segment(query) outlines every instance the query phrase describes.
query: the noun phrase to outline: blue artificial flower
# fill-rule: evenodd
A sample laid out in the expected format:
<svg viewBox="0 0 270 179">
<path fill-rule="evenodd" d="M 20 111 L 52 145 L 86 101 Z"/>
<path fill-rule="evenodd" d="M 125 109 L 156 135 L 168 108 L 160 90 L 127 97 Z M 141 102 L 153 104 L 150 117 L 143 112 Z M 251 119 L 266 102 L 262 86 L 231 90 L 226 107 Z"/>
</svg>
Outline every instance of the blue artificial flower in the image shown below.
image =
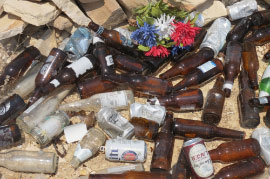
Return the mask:
<svg viewBox="0 0 270 179">
<path fill-rule="evenodd" d="M 171 49 L 171 53 L 173 56 L 178 54 L 178 53 L 183 51 L 184 50 L 189 50 L 191 46 L 183 46 L 185 47 L 177 46 L 173 46 L 172 51 Z"/>
<path fill-rule="evenodd" d="M 153 25 L 149 25 L 148 23 L 144 22 L 144 25 L 140 27 L 138 24 L 139 28 L 131 34 L 131 38 L 139 43 L 139 44 L 150 47 L 151 48 L 157 44 L 156 41 L 156 34 L 158 33 L 158 29 Z"/>
</svg>

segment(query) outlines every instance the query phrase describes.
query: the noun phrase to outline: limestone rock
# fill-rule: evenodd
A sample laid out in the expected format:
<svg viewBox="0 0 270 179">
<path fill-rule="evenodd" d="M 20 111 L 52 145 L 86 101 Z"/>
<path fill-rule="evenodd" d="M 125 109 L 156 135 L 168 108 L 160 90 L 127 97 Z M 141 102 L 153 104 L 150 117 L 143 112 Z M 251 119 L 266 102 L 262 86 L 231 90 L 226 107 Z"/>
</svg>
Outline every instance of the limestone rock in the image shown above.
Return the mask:
<svg viewBox="0 0 270 179">
<path fill-rule="evenodd" d="M 66 15 L 60 14 L 56 19 L 49 24 L 49 25 L 54 27 L 59 30 L 65 30 L 69 31 L 71 30 L 73 25 L 70 19 L 65 16 Z"/>
<path fill-rule="evenodd" d="M 6 0 L 4 4 L 4 11 L 10 13 L 19 17 L 24 21 L 30 24 L 37 26 L 44 25 L 55 19 L 60 13 L 60 12 L 51 2 L 39 3 L 29 1 L 11 0 Z"/>
<path fill-rule="evenodd" d="M 78 0 L 82 3 L 90 3 L 100 1 L 98 0 Z"/>
<path fill-rule="evenodd" d="M 124 11 L 128 17 L 128 18 L 132 17 L 132 15 L 135 9 L 139 7 L 144 6 L 148 4 L 148 0 L 135 0 L 137 1 L 131 0 L 117 0 L 120 5 L 122 6 Z"/>
<path fill-rule="evenodd" d="M 41 54 L 47 57 L 49 54 L 52 48 L 58 47 L 57 46 L 57 44 L 55 34 L 55 30 L 48 29 L 41 37 L 42 38 L 36 39 L 32 39 L 29 44 L 34 46 L 40 50 Z"/>
<path fill-rule="evenodd" d="M 0 0 L 0 15 L 3 13 L 4 9 L 3 10 L 3 5 L 5 0 Z"/>
<path fill-rule="evenodd" d="M 17 17 L 13 15 L 8 14 L 4 14 L 0 16 L 0 40 L 15 36 L 16 35 L 22 33 L 27 24 L 23 21 L 21 20 Z"/>
<path fill-rule="evenodd" d="M 214 1 L 212 5 L 210 7 L 204 6 L 202 6 L 199 8 L 195 10 L 198 11 L 202 13 L 204 20 L 204 24 L 206 24 L 218 18 L 218 17 L 227 16 L 227 11 L 225 6 L 222 2 L 218 1 Z"/>
<path fill-rule="evenodd" d="M 79 25 L 83 26 L 87 26 L 91 20 L 83 14 L 83 13 L 78 7 L 74 1 L 75 0 L 52 0 L 58 8 L 62 10 L 71 20 Z"/>
<path fill-rule="evenodd" d="M 116 0 L 106 0 L 102 1 L 99 1 L 95 3 L 92 3 L 84 4 L 84 6 L 83 6 L 87 14 L 94 22 L 107 28 L 112 28 L 118 25 L 126 20 L 127 18 L 126 14 L 124 12 L 117 2 Z"/>
<path fill-rule="evenodd" d="M 213 0 L 168 0 L 168 2 L 169 2 L 173 5 L 179 8 L 183 8 L 189 11 L 192 11 L 196 9 L 202 7 L 200 6 L 205 6 L 207 4 L 208 6 L 213 3 Z"/>
</svg>

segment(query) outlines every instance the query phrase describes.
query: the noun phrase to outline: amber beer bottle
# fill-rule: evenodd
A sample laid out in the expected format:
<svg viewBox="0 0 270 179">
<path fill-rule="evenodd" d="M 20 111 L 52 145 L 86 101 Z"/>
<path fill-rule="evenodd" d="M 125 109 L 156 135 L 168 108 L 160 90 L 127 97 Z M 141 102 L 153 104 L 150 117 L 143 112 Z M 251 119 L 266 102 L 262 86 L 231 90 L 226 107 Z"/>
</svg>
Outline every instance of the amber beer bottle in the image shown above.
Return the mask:
<svg viewBox="0 0 270 179">
<path fill-rule="evenodd" d="M 174 144 L 174 136 L 172 131 L 173 125 L 173 113 L 171 112 L 167 112 L 165 120 L 160 132 L 159 133 L 156 140 L 155 141 L 155 145 L 152 158 L 150 169 L 150 171 L 155 172 L 169 171 L 171 167 L 172 156 L 173 152 Z"/>
<path fill-rule="evenodd" d="M 216 79 L 216 81 L 212 89 L 209 90 L 207 94 L 206 101 L 202 114 L 202 121 L 207 124 L 212 124 L 216 125 L 220 122 L 222 114 L 224 104 L 225 100 L 225 93 L 222 89 L 223 83 L 224 83 L 224 79 L 220 76 Z"/>
<path fill-rule="evenodd" d="M 251 17 L 252 25 L 255 26 L 259 26 L 266 25 L 270 23 L 270 11 L 269 9 L 267 10 L 261 11 L 253 13 L 250 17 Z"/>
<path fill-rule="evenodd" d="M 229 162 L 233 162 L 246 159 L 251 157 L 258 156 L 260 153 L 260 149 L 261 151 L 260 145 L 256 139 L 250 138 L 249 139 L 239 140 L 237 140 L 225 143 L 220 144 L 217 148 L 212 150 L 208 151 L 212 161 Z"/>
<path fill-rule="evenodd" d="M 223 89 L 225 93 L 226 97 L 230 97 L 232 87 L 233 87 L 234 80 L 238 75 L 240 71 L 241 57 L 242 48 L 240 43 L 236 41 L 230 41 L 227 46 L 226 52 L 225 63 L 224 72 L 225 78 L 225 82 L 223 86 Z"/>
<path fill-rule="evenodd" d="M 110 81 L 106 80 L 102 80 L 102 79 L 99 75 L 98 77 L 86 79 L 82 81 L 79 82 L 77 86 L 78 86 L 78 89 L 81 99 L 84 99 L 92 96 L 93 95 L 98 93 L 109 92 L 117 88 L 118 85 Z"/>
<path fill-rule="evenodd" d="M 223 168 L 215 175 L 214 179 L 225 179 L 238 178 L 240 179 L 250 177 L 261 174 L 264 172 L 265 168 L 265 164 L 263 160 L 259 157 L 253 157 L 245 161 L 243 161 L 230 165 Z"/>
<path fill-rule="evenodd" d="M 270 96 L 262 96 L 264 97 L 253 98 L 249 100 L 249 105 L 253 107 L 256 107 L 261 108 L 265 106 L 270 106 Z"/>
<path fill-rule="evenodd" d="M 250 29 L 252 24 L 251 18 L 249 17 L 244 17 L 246 18 L 242 18 L 234 27 L 229 33 L 227 37 L 227 41 L 235 41 L 242 42 L 243 40 L 243 39 L 247 33 Z"/>
<path fill-rule="evenodd" d="M 185 156 L 184 151 L 182 146 L 182 150 L 181 148 L 180 152 L 177 162 L 173 167 L 172 172 L 172 178 L 175 179 L 189 179 L 191 176 L 191 170 Z M 184 141 L 186 141 L 185 139 Z"/>
<path fill-rule="evenodd" d="M 208 80 L 209 80 L 219 73 L 221 73 L 223 70 L 223 64 L 221 59 L 214 59 L 214 60 L 206 62 L 195 69 L 190 73 L 183 78 L 183 80 L 178 83 L 173 87 L 173 91 L 177 91 L 187 87 L 196 86 Z"/>
<path fill-rule="evenodd" d="M 199 89 L 188 89 L 186 90 L 182 90 L 176 93 L 173 93 L 165 96 L 161 96 L 147 100 L 150 104 L 155 105 L 153 104 L 158 104 L 162 106 L 165 106 L 167 110 L 176 111 L 174 112 L 189 111 L 199 110 L 202 108 L 203 104 L 203 95 L 201 90 Z"/>
<path fill-rule="evenodd" d="M 195 120 L 191 120 L 179 118 L 174 118 L 174 125 L 173 129 L 175 137 L 176 136 L 181 136 L 185 137 L 190 138 L 200 137 L 205 139 L 220 138 L 240 139 L 243 139 L 245 136 L 245 132 L 241 131 L 238 131 L 230 129 L 218 127 L 212 125 L 204 124 L 203 122 Z"/>
<path fill-rule="evenodd" d="M 113 73 L 115 74 L 109 74 L 103 77 L 104 80 L 109 80 L 115 83 L 124 84 L 126 84 L 135 91 L 145 94 L 154 95 L 163 96 L 167 94 L 171 93 L 172 87 L 172 83 L 166 80 L 161 79 L 153 77 L 140 75 L 138 74 L 119 74 Z"/>
<path fill-rule="evenodd" d="M 171 58 L 170 56 L 168 57 L 153 57 L 149 56 L 148 58 L 147 56 L 142 58 L 143 62 L 147 64 L 149 69 L 147 73 L 146 74 L 148 75 L 155 76 L 170 62 Z"/>
<path fill-rule="evenodd" d="M 244 43 L 243 46 L 242 56 L 243 62 L 243 66 L 244 70 L 248 73 L 249 83 L 251 88 L 255 90 L 257 90 L 259 87 L 258 83 L 257 72 L 259 69 L 259 65 L 258 58 L 255 45 L 254 45 L 251 43 Z"/>
<path fill-rule="evenodd" d="M 40 51 L 36 48 L 32 46 L 31 46 L 27 48 L 14 59 L 7 65 L 3 71 L 3 72 L 0 77 L 0 86 L 5 84 L 6 79 L 11 80 L 10 78 L 17 78 L 23 75 L 24 73 L 32 63 L 33 61 L 39 57 L 40 57 Z"/>
<path fill-rule="evenodd" d="M 255 94 L 254 90 L 249 87 L 248 80 L 248 76 L 246 72 L 242 69 L 239 76 L 239 89 L 240 91 L 238 97 L 238 107 L 240 119 L 240 123 L 241 127 L 246 128 L 255 128 L 260 122 L 259 109 L 255 107 L 250 106 L 249 104 L 249 100 L 253 98 L 255 98 Z"/>
<path fill-rule="evenodd" d="M 249 42 L 257 46 L 260 46 L 265 44 L 269 42 L 270 42 L 270 27 L 268 26 L 261 28 L 255 31 L 248 37 L 244 39 L 244 42 Z"/>
<path fill-rule="evenodd" d="M 22 141 L 22 137 L 21 132 L 19 128 L 16 124 L 12 124 L 10 125 L 0 126 L 0 149 L 2 149 L 13 146 L 20 143 Z"/>
<path fill-rule="evenodd" d="M 162 79 L 169 79 L 182 75 L 186 75 L 189 73 L 194 69 L 200 65 L 208 61 L 213 59 L 214 56 L 214 52 L 211 48 L 205 47 L 201 49 L 200 50 L 199 52 L 192 55 L 188 56 L 184 59 L 183 59 L 167 71 L 163 73 L 159 76 Z"/>
</svg>

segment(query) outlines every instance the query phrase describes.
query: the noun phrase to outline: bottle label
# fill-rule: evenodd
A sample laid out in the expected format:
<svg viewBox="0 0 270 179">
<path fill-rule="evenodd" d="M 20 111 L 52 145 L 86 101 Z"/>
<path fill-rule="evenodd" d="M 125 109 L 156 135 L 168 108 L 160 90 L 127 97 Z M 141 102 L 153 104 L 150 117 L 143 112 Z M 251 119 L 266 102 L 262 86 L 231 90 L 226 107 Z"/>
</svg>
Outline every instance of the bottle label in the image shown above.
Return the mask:
<svg viewBox="0 0 270 179">
<path fill-rule="evenodd" d="M 267 104 L 268 102 L 268 101 L 267 97 L 260 97 L 258 98 L 261 105 L 262 104 Z"/>
<path fill-rule="evenodd" d="M 189 105 L 184 105 L 180 106 L 180 110 L 182 111 L 186 111 L 195 110 L 196 109 L 196 105 L 194 104 L 187 104 Z"/>
<path fill-rule="evenodd" d="M 42 67 L 40 71 L 40 75 L 41 73 L 44 77 L 46 73 L 47 72 L 49 67 L 50 67 L 51 64 L 49 63 L 45 63 Z"/>
<path fill-rule="evenodd" d="M 105 59 L 108 67 L 109 66 L 110 66 L 114 64 L 113 60 L 112 55 L 109 55 L 105 57 Z"/>
<path fill-rule="evenodd" d="M 54 85 L 55 89 L 56 88 L 60 85 L 60 82 L 56 79 L 55 79 L 50 82 L 50 83 Z"/>
<path fill-rule="evenodd" d="M 0 106 L 0 114 L 1 116 L 5 114 L 6 114 L 7 110 L 8 112 L 10 108 L 10 101 L 9 101 L 1 105 Z"/>
<path fill-rule="evenodd" d="M 227 89 L 231 90 L 233 86 L 233 83 L 231 82 L 225 82 L 223 85 L 223 89 Z"/>
<path fill-rule="evenodd" d="M 212 61 L 209 61 L 203 64 L 196 68 L 200 69 L 203 73 L 204 73 L 214 68 L 215 66 L 216 68 L 216 64 Z"/>
<path fill-rule="evenodd" d="M 126 94 L 126 92 L 124 91 L 115 91 L 117 92 L 112 92 L 100 94 L 101 107 L 107 107 L 114 108 L 123 106 L 127 106 L 128 104 L 128 100 Z"/>
<path fill-rule="evenodd" d="M 106 148 L 105 152 L 106 158 L 112 161 L 116 161 L 135 162 L 144 162 L 146 158 L 146 153 L 147 151 L 145 142 L 141 140 L 131 140 L 115 139 L 111 139 L 106 142 L 105 148 Z"/>
<path fill-rule="evenodd" d="M 81 162 L 82 162 L 86 160 L 91 157 L 92 157 L 92 151 L 89 149 L 82 149 L 80 144 L 79 142 L 74 153 L 74 157 L 78 158 Z"/>
<path fill-rule="evenodd" d="M 85 57 L 82 57 L 78 60 L 67 66 L 67 68 L 71 68 L 74 71 L 77 78 L 81 75 L 85 73 L 86 73 L 86 71 L 91 69 L 93 68 L 93 64 L 91 62 L 89 58 L 88 60 L 88 58 L 84 56 Z"/>
<path fill-rule="evenodd" d="M 46 63 L 51 63 L 56 57 L 51 55 L 50 54 L 46 60 Z"/>
<path fill-rule="evenodd" d="M 0 129 L 0 147 L 4 147 L 8 146 L 12 144 L 14 140 L 13 139 L 12 132 L 10 128 L 11 127 L 6 126 L 2 126 Z"/>
</svg>

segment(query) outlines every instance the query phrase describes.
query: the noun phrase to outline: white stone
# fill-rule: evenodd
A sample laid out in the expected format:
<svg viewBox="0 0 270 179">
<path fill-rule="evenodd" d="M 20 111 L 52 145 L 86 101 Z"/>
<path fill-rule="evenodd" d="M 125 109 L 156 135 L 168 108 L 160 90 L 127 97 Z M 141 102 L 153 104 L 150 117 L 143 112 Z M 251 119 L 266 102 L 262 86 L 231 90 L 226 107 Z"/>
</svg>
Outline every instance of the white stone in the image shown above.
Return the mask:
<svg viewBox="0 0 270 179">
<path fill-rule="evenodd" d="M 59 30 L 64 30 L 69 31 L 71 30 L 73 25 L 69 18 L 67 18 L 64 14 L 60 14 L 55 20 L 49 23 L 49 25 L 54 27 Z"/>
<path fill-rule="evenodd" d="M 60 12 L 52 3 L 48 2 L 42 3 L 38 3 L 29 1 L 11 0 L 7 0 L 4 4 L 4 11 L 11 14 L 15 15 L 19 17 L 24 21 L 30 24 L 37 26 L 44 25 L 55 19 L 60 13 Z"/>
<path fill-rule="evenodd" d="M 22 33 L 27 24 L 23 21 L 21 20 L 17 17 L 13 15 L 7 14 L 3 15 L 1 15 L 0 20 L 0 40 L 15 36 L 16 35 Z"/>
<path fill-rule="evenodd" d="M 91 20 L 82 13 L 84 12 L 81 11 L 73 0 L 52 0 L 58 8 L 62 10 L 71 20 L 79 25 L 83 26 L 87 26 Z"/>
</svg>

